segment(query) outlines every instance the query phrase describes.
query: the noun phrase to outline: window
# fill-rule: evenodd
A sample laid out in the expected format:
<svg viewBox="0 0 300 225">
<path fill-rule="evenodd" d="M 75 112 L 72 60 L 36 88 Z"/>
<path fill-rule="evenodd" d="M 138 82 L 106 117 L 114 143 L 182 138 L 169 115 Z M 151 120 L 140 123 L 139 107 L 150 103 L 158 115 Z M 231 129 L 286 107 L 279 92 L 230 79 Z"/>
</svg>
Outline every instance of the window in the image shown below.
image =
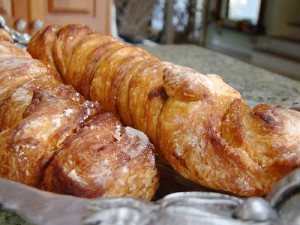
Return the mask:
<svg viewBox="0 0 300 225">
<path fill-rule="evenodd" d="M 259 16 L 260 12 L 261 0 L 229 0 L 228 5 L 228 13 L 227 17 L 229 20 L 240 21 L 246 21 L 252 24 L 252 25 L 256 25 L 258 24 Z"/>
</svg>

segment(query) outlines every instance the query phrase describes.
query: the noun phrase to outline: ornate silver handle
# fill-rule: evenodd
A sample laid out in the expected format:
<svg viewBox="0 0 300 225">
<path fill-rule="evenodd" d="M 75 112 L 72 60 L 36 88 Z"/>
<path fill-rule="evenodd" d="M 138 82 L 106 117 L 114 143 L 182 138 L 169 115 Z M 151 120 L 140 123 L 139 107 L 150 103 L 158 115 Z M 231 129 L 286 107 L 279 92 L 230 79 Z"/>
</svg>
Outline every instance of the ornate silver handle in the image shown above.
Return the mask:
<svg viewBox="0 0 300 225">
<path fill-rule="evenodd" d="M 141 200 L 125 199 L 103 199 L 91 200 L 87 207 L 88 213 L 85 218 L 84 225 L 102 224 L 157 225 L 183 224 L 187 225 L 191 224 L 212 225 L 280 225 L 284 224 L 295 225 L 299 225 L 300 217 L 300 169 L 297 169 L 280 181 L 266 198 L 259 197 L 245 198 L 237 198 L 232 196 L 210 192 L 185 192 L 170 194 L 158 201 L 149 203 Z"/>
<path fill-rule="evenodd" d="M 41 30 L 44 26 L 44 22 L 42 20 L 38 19 L 36 20 L 32 23 L 32 26 L 33 30 L 37 31 Z"/>
<path fill-rule="evenodd" d="M 6 25 L 6 22 L 4 18 L 0 15 L 0 28 L 1 28 L 10 34 L 12 38 L 16 45 L 22 48 L 22 49 L 26 49 L 26 47 L 29 42 L 31 38 L 31 36 L 29 34 L 25 33 L 20 33 L 10 28 Z M 24 24 L 22 25 L 21 23 L 20 27 L 24 26 Z"/>
<path fill-rule="evenodd" d="M 26 20 L 22 19 L 19 19 L 15 24 L 16 29 L 20 32 L 25 31 L 27 27 L 27 25 L 28 25 Z"/>
</svg>

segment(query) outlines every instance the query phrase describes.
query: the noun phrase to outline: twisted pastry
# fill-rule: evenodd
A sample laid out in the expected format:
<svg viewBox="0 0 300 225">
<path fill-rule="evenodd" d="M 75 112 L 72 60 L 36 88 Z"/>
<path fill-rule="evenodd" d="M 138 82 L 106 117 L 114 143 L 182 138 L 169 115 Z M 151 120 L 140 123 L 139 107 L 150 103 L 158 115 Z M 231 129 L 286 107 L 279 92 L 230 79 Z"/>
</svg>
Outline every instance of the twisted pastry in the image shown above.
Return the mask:
<svg viewBox="0 0 300 225">
<path fill-rule="evenodd" d="M 193 69 L 161 61 L 154 56 L 134 46 L 129 46 L 110 37 L 86 31 L 88 27 L 81 25 L 69 25 L 59 29 L 53 29 L 52 25 L 35 35 L 29 44 L 28 49 L 32 56 L 43 59 L 50 66 L 56 67 L 66 83 L 73 85 L 85 98 L 98 101 L 103 105 L 104 109 L 112 112 L 126 124 L 134 127 L 146 133 L 158 149 L 159 155 L 167 161 L 173 168 L 185 177 L 202 185 L 218 190 L 226 191 L 237 195 L 248 196 L 267 194 L 277 181 L 294 169 L 300 166 L 300 113 L 280 106 L 271 106 L 264 104 L 257 105 L 252 109 L 243 101 L 239 93 L 224 82 L 219 76 L 211 74 L 204 76 Z"/>
<path fill-rule="evenodd" d="M 59 75 L 52 67 L 47 67 L 40 61 L 34 59 L 26 52 L 13 45 L 11 39 L 0 30 L 0 147 L 0 176 L 9 179 L 24 183 L 44 190 L 90 198 L 97 197 L 118 197 L 129 196 L 150 200 L 155 193 L 158 185 L 158 177 L 155 162 L 154 147 L 149 141 L 145 134 L 132 128 L 123 126 L 119 120 L 110 113 L 104 112 L 97 102 L 86 101 L 72 86 L 63 84 Z"/>
</svg>

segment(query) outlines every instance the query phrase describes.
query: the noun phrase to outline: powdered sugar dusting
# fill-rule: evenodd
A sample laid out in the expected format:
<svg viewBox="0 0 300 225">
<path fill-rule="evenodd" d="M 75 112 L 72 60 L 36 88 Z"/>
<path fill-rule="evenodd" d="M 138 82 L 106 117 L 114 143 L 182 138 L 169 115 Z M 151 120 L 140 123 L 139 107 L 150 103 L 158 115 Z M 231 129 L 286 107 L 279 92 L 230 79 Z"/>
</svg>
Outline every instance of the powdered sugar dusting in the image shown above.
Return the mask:
<svg viewBox="0 0 300 225">
<path fill-rule="evenodd" d="M 129 172 L 128 167 L 124 166 L 122 168 L 122 172 L 124 173 L 128 173 Z"/>
<path fill-rule="evenodd" d="M 116 125 L 116 132 L 120 137 L 121 135 L 121 125 Z"/>
<path fill-rule="evenodd" d="M 75 180 L 81 183 L 86 184 L 87 184 L 84 180 L 79 177 L 75 169 L 71 170 L 68 174 L 68 178 L 69 176 L 70 178 Z"/>
<path fill-rule="evenodd" d="M 121 136 L 121 125 L 116 125 L 115 133 L 113 133 L 114 137 L 119 141 L 122 139 Z"/>
<path fill-rule="evenodd" d="M 139 139 L 139 143 L 142 148 L 148 147 L 147 146 L 149 143 L 149 138 L 142 132 L 135 129 L 131 127 L 127 127 L 129 126 L 125 127 L 125 133 L 129 136 L 133 138 L 134 137 L 138 137 Z"/>
<path fill-rule="evenodd" d="M 127 147 L 122 149 L 122 151 L 126 153 L 132 158 L 134 158 L 138 156 L 143 153 L 146 149 L 148 149 L 150 143 L 148 137 L 142 132 L 135 129 L 131 127 L 125 127 L 125 135 L 130 138 L 131 141 Z"/>
<path fill-rule="evenodd" d="M 53 118 L 52 121 L 55 125 L 55 127 L 59 127 L 61 124 L 61 118 L 57 117 L 59 118 Z"/>
<path fill-rule="evenodd" d="M 70 116 L 74 111 L 73 109 L 66 109 L 65 111 L 64 109 L 64 113 L 66 116 Z"/>
</svg>

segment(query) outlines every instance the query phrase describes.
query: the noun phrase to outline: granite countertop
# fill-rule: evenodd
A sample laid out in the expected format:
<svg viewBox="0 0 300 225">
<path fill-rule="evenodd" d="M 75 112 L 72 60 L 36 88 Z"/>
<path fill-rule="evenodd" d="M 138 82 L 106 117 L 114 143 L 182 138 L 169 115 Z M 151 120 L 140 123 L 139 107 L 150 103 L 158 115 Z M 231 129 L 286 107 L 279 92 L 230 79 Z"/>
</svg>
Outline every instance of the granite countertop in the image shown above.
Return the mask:
<svg viewBox="0 0 300 225">
<path fill-rule="evenodd" d="M 161 45 L 153 47 L 145 46 L 141 47 L 160 58 L 161 60 L 168 61 L 181 65 L 191 67 L 204 74 L 219 74 L 224 80 L 224 81 L 241 93 L 243 99 L 251 103 L 261 102 L 273 105 L 278 105 L 290 106 L 300 103 L 300 82 L 260 68 L 253 66 L 249 64 L 222 54 L 214 52 L 198 46 L 192 45 Z M 7 225 L 30 225 L 10 212 L 5 211 L 0 207 L 0 224 Z"/>
</svg>

